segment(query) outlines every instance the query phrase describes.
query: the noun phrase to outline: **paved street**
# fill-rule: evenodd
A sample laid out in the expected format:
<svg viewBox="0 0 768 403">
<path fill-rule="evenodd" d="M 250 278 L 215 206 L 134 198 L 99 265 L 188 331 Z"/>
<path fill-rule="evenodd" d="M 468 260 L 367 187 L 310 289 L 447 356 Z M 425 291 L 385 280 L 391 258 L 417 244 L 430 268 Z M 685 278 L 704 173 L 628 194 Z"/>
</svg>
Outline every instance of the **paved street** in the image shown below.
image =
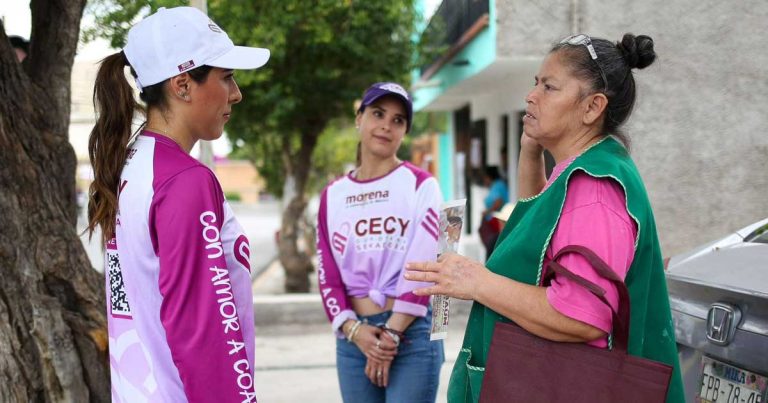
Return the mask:
<svg viewBox="0 0 768 403">
<path fill-rule="evenodd" d="M 265 402 L 341 402 L 335 364 L 335 341 L 323 311 L 314 276 L 310 276 L 313 293 L 288 295 L 280 294 L 284 276 L 282 267 L 274 262 L 254 283 L 254 305 L 256 321 L 256 359 L 255 378 L 258 400 Z M 449 335 L 445 343 L 445 362 L 442 368 L 437 402 L 444 402 L 450 373 L 460 348 L 470 303 L 463 301 L 452 300 Z"/>
<path fill-rule="evenodd" d="M 231 205 L 237 219 L 243 228 L 250 242 L 252 274 L 255 276 L 265 269 L 277 256 L 277 247 L 275 241 L 275 233 L 279 230 L 280 226 L 281 216 L 280 205 L 278 201 L 269 201 L 256 204 L 231 203 Z"/>
<path fill-rule="evenodd" d="M 257 396 L 261 402 L 341 402 L 335 366 L 335 339 L 326 323 L 304 325 L 296 324 L 265 325 L 256 327 L 256 354 L 255 377 Z M 446 362 L 442 366 L 437 402 L 445 402 L 448 380 L 460 346 L 466 321 L 466 315 L 452 318 L 448 339 L 445 343 Z M 318 297 L 317 302 L 319 315 L 323 315 Z M 260 315 L 257 306 L 256 315 Z"/>
<path fill-rule="evenodd" d="M 335 366 L 335 341 L 327 324 L 319 325 L 282 325 L 273 327 L 263 326 L 257 327 L 256 340 L 256 356 L 255 379 L 258 400 L 264 402 L 341 402 Z M 442 368 L 437 402 L 445 402 L 447 385 L 451 370 L 459 350 L 465 323 L 465 317 L 454 321 L 451 327 L 449 337 L 445 345 L 446 361 Z"/>
</svg>

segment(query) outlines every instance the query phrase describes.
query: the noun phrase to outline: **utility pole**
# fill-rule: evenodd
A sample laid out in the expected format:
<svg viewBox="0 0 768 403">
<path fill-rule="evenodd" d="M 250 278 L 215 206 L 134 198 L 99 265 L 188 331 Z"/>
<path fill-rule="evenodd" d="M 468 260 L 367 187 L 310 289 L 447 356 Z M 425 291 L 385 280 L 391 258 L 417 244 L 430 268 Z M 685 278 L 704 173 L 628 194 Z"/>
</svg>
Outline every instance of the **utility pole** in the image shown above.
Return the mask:
<svg viewBox="0 0 768 403">
<path fill-rule="evenodd" d="M 214 169 L 213 152 L 212 148 L 212 144 L 210 141 L 200 140 L 199 142 L 200 146 L 200 150 L 199 161 L 208 167 L 212 170 Z M 190 5 L 200 10 L 207 15 L 208 14 L 207 7 L 207 0 L 191 0 Z"/>
</svg>

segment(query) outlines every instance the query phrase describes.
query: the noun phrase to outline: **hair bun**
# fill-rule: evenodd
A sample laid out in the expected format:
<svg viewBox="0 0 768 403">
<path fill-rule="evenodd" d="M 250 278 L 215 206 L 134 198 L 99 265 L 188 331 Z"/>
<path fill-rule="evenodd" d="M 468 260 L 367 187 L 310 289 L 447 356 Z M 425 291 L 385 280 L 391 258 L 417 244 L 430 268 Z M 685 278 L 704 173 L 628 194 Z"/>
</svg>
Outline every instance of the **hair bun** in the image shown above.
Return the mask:
<svg viewBox="0 0 768 403">
<path fill-rule="evenodd" d="M 656 58 L 656 54 L 654 50 L 654 46 L 653 39 L 645 35 L 634 36 L 633 34 L 628 33 L 623 36 L 621 41 L 616 45 L 629 67 L 634 68 L 642 69 L 652 64 Z"/>
</svg>

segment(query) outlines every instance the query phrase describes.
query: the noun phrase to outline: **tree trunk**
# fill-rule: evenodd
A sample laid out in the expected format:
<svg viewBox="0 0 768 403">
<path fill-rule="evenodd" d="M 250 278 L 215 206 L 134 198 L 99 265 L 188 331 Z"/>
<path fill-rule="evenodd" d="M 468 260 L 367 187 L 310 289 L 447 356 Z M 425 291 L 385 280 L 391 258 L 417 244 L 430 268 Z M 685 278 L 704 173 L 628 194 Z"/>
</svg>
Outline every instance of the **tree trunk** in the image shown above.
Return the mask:
<svg viewBox="0 0 768 403">
<path fill-rule="evenodd" d="M 291 293 L 309 292 L 309 274 L 314 270 L 309 254 L 299 249 L 298 240 L 302 235 L 300 225 L 307 203 L 305 196 L 305 189 L 311 166 L 311 157 L 320 133 L 326 124 L 321 124 L 303 132 L 301 145 L 297 154 L 291 158 L 287 143 L 284 152 L 284 164 L 287 175 L 286 184 L 294 183 L 293 192 L 284 192 L 284 198 L 287 202 L 284 207 L 278 246 L 280 261 L 285 271 L 285 291 Z"/>
<path fill-rule="evenodd" d="M 110 401 L 106 323 L 104 304 L 103 278 L 91 266 L 76 230 L 75 175 L 76 159 L 68 140 L 71 72 L 85 0 L 33 1 L 31 5 L 33 25 L 30 54 L 23 67 L 17 62 L 0 20 L 0 212 L 0 270 L 2 274 L 0 285 L 0 402 L 106 402 Z"/>
</svg>

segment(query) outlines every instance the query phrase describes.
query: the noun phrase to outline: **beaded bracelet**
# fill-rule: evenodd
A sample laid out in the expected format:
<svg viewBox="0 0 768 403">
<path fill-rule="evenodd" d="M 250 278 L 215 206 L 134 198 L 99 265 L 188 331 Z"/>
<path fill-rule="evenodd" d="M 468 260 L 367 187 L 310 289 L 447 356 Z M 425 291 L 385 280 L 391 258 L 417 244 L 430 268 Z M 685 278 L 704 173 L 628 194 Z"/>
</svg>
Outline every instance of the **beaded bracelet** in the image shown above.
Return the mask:
<svg viewBox="0 0 768 403">
<path fill-rule="evenodd" d="M 396 347 L 400 347 L 399 346 L 401 342 L 405 341 L 405 337 L 404 332 L 399 331 L 391 328 L 385 323 L 378 326 L 384 331 L 387 332 L 394 342 Z"/>
</svg>

